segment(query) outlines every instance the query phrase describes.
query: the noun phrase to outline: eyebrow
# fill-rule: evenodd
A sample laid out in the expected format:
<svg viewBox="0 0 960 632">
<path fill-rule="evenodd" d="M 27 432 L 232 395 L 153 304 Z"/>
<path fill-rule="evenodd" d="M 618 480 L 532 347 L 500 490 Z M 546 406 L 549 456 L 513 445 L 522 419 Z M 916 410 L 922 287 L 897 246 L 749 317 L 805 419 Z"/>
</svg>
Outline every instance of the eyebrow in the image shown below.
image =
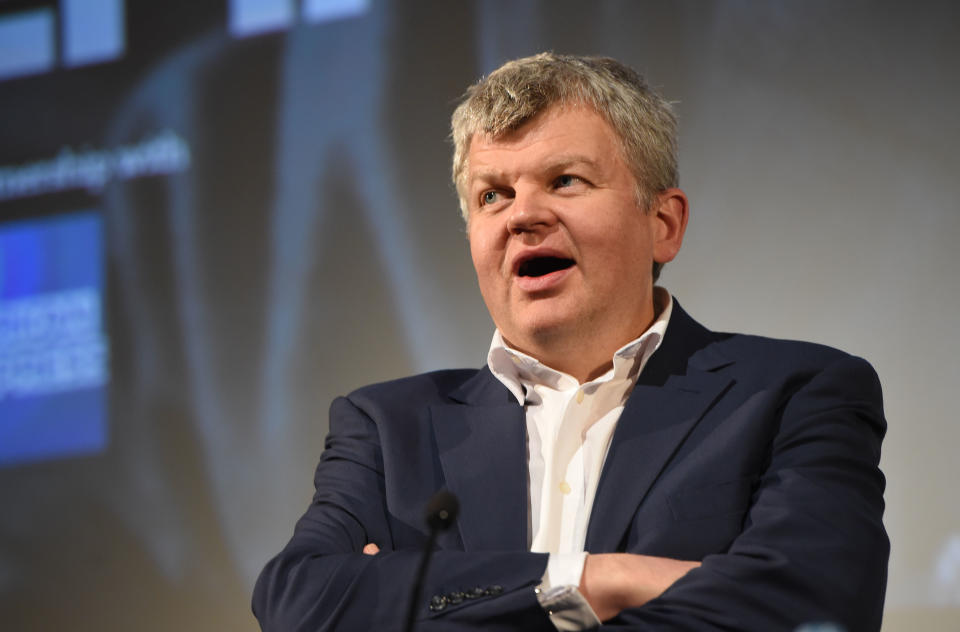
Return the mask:
<svg viewBox="0 0 960 632">
<path fill-rule="evenodd" d="M 577 165 L 584 165 L 591 168 L 598 168 L 599 164 L 597 161 L 584 155 L 576 154 L 559 154 L 561 155 L 552 156 L 550 160 L 545 161 L 545 169 L 551 171 L 560 170 Z"/>
<path fill-rule="evenodd" d="M 599 169 L 599 164 L 596 160 L 581 154 L 557 154 L 549 157 L 537 166 L 537 171 L 553 172 L 562 171 L 573 166 L 584 165 L 593 169 Z M 492 165 L 480 168 L 476 172 L 468 173 L 468 184 L 480 181 L 487 182 L 502 178 L 506 172 Z"/>
</svg>

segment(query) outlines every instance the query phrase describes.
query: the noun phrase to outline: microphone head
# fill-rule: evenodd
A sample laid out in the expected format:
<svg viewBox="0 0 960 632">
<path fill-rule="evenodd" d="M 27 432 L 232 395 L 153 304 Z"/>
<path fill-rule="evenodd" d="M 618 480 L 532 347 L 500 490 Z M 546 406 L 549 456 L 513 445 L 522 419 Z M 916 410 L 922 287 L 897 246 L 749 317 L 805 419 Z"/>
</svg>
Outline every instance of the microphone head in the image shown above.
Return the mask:
<svg viewBox="0 0 960 632">
<path fill-rule="evenodd" d="M 459 511 L 459 503 L 455 495 L 445 489 L 439 491 L 431 498 L 426 507 L 426 521 L 431 530 L 442 531 L 450 527 L 456 519 Z"/>
</svg>

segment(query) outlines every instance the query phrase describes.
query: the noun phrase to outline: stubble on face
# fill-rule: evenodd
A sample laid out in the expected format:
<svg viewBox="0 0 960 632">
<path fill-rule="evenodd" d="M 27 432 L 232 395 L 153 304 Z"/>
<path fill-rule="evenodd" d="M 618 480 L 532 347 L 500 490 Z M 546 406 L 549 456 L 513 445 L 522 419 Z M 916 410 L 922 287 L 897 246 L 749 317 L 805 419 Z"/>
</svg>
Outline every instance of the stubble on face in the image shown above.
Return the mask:
<svg viewBox="0 0 960 632">
<path fill-rule="evenodd" d="M 638 207 L 635 182 L 608 124 L 591 109 L 567 107 L 550 109 L 514 132 L 497 139 L 477 135 L 470 146 L 466 191 L 469 214 L 468 237 L 482 295 L 494 320 L 508 344 L 564 371 L 558 364 L 574 366 L 569 357 L 605 354 L 607 363 L 616 349 L 640 334 L 653 320 L 651 265 L 653 232 L 650 216 Z"/>
</svg>

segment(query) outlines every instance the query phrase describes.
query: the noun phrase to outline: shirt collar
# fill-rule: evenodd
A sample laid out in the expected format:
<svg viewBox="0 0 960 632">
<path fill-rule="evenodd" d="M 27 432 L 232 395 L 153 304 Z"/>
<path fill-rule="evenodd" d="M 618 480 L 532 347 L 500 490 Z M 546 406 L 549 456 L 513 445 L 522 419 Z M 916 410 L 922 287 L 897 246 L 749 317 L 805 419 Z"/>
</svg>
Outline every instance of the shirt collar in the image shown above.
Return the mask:
<svg viewBox="0 0 960 632">
<path fill-rule="evenodd" d="M 498 328 L 494 333 L 487 358 L 487 364 L 494 376 L 507 387 L 521 405 L 525 404 L 527 389 L 534 385 L 541 384 L 555 390 L 566 390 L 579 387 L 579 383 L 574 377 L 545 365 L 535 358 L 507 346 Z M 619 348 L 612 356 L 613 366 L 609 371 L 591 382 L 603 382 L 615 379 L 636 379 L 645 364 L 662 343 L 672 311 L 673 303 L 672 296 L 662 287 L 654 287 L 654 303 L 656 308 L 661 308 L 655 321 L 642 335 Z"/>
</svg>

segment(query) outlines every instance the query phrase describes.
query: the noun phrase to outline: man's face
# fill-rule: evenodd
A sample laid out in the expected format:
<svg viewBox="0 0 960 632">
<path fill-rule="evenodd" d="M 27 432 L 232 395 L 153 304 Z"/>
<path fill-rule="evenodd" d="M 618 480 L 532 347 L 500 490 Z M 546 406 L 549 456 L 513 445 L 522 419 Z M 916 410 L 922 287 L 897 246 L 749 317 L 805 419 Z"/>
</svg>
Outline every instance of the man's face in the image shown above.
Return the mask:
<svg viewBox="0 0 960 632">
<path fill-rule="evenodd" d="M 605 120 L 590 108 L 555 106 L 506 136 L 495 139 L 480 135 L 473 136 L 469 152 L 466 188 L 470 248 L 481 292 L 493 319 L 509 344 L 550 364 L 550 354 L 597 343 L 598 335 L 624 344 L 642 333 L 653 320 L 652 269 L 658 241 L 664 234 L 657 212 L 647 213 L 638 206 L 635 179 L 623 159 L 615 135 Z"/>
</svg>

